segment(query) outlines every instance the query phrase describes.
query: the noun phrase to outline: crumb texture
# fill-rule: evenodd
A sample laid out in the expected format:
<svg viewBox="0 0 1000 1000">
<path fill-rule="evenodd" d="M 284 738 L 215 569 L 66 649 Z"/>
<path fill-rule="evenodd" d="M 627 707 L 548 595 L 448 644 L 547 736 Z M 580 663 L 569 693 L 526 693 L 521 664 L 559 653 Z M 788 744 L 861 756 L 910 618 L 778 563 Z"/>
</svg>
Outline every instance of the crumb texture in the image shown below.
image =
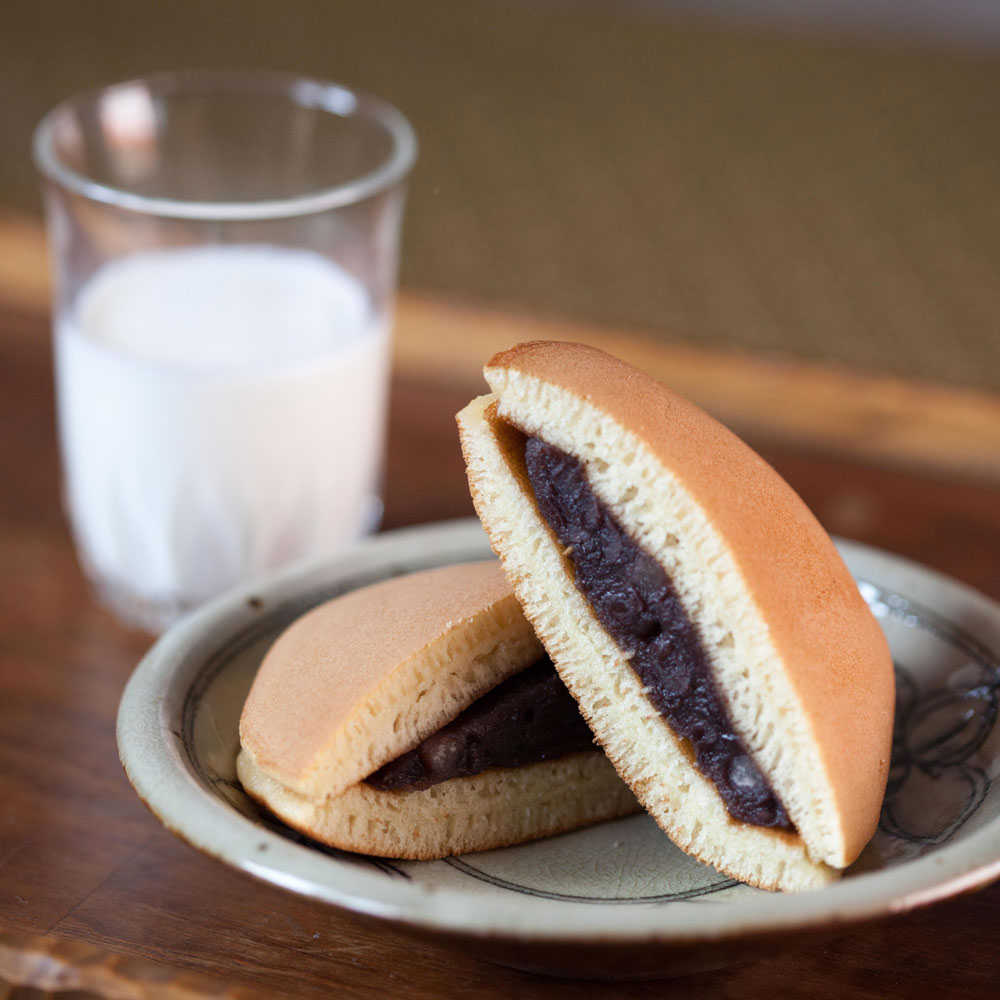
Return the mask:
<svg viewBox="0 0 1000 1000">
<path fill-rule="evenodd" d="M 803 888 L 824 883 L 854 858 L 874 831 L 887 773 L 894 683 L 886 643 L 829 538 L 792 490 L 750 449 L 701 411 L 620 361 L 579 345 L 525 344 L 492 360 L 485 373 L 495 395 L 474 401 L 458 417 L 473 499 L 519 598 L 601 743 L 637 796 L 678 845 L 735 877 L 769 888 Z M 572 568 L 537 511 L 509 425 L 549 442 L 582 462 L 595 493 L 636 541 L 663 565 L 700 635 L 736 731 L 784 803 L 800 837 L 732 821 L 716 792 L 648 701 L 627 659 L 599 625 L 572 581 Z"/>
<path fill-rule="evenodd" d="M 248 794 L 292 827 L 321 842 L 342 849 L 385 857 L 423 860 L 514 845 L 638 811 L 641 807 L 603 754 L 587 752 L 516 768 L 496 768 L 471 777 L 455 779 L 417 791 L 379 791 L 365 784 L 356 784 L 337 797 L 320 799 L 300 795 L 261 772 L 250 753 L 242 751 L 237 762 L 238 775 Z"/>
</svg>

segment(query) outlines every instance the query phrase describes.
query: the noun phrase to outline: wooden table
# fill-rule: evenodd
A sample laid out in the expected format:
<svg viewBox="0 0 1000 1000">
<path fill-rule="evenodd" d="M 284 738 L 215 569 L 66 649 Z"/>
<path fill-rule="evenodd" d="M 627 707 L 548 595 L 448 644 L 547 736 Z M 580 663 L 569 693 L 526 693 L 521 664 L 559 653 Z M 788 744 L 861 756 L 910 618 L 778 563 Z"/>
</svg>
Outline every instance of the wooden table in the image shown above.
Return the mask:
<svg viewBox="0 0 1000 1000">
<path fill-rule="evenodd" d="M 105 996 L 364 997 L 604 997 L 624 994 L 622 986 L 552 980 L 504 969 L 387 931 L 249 879 L 201 855 L 162 829 L 131 791 L 117 760 L 113 726 L 120 691 L 151 639 L 124 629 L 93 603 L 77 565 L 59 505 L 47 319 L 29 281 L 26 294 L 0 299 L 0 808 L 0 982 L 36 987 Z M 629 334 L 587 330 L 408 297 L 403 299 L 390 428 L 386 528 L 471 513 L 452 415 L 481 386 L 473 370 L 496 345 L 539 333 L 577 336 L 617 346 L 731 418 L 794 485 L 830 529 L 914 557 L 1000 598 L 1000 454 L 985 446 L 1000 427 L 995 401 L 950 390 L 822 371 L 812 366 L 705 356 L 653 347 Z M 627 986 L 629 996 L 747 997 L 778 994 L 879 997 L 966 996 L 995 989 L 1000 965 L 994 942 L 1000 929 L 1000 887 L 809 945 L 789 955 L 678 981 Z M 873 412 L 893 426 L 875 426 Z"/>
</svg>

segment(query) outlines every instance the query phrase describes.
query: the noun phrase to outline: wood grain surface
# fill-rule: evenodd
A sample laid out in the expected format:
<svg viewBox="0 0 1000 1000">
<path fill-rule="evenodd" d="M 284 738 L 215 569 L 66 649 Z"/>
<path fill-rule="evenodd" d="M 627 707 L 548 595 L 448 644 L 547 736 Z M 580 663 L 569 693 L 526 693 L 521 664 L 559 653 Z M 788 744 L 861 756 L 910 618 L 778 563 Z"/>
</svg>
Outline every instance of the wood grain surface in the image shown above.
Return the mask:
<svg viewBox="0 0 1000 1000">
<path fill-rule="evenodd" d="M 146 635 L 125 630 L 93 603 L 77 565 L 60 509 L 47 320 L 24 302 L 0 309 L 0 738 L 0 974 L 15 997 L 18 983 L 80 996 L 385 997 L 634 997 L 743 998 L 755 996 L 886 997 L 985 995 L 995 989 L 1000 963 L 992 942 L 1000 928 L 1000 887 L 802 947 L 794 953 L 679 981 L 614 985 L 545 979 L 495 966 L 358 920 L 255 881 L 200 855 L 160 827 L 135 796 L 120 769 L 114 741 L 114 716 L 124 681 L 151 641 Z M 919 559 L 1000 599 L 1000 493 L 987 482 L 846 455 L 836 439 L 827 452 L 815 440 L 789 443 L 772 429 L 751 438 L 818 513 L 828 529 Z M 393 385 L 386 498 L 386 528 L 471 513 L 452 415 L 480 387 L 478 380 L 427 364 L 403 366 Z M 421 321 L 434 330 L 434 314 L 425 311 Z M 438 347 L 426 344 L 421 357 L 431 358 Z"/>
</svg>

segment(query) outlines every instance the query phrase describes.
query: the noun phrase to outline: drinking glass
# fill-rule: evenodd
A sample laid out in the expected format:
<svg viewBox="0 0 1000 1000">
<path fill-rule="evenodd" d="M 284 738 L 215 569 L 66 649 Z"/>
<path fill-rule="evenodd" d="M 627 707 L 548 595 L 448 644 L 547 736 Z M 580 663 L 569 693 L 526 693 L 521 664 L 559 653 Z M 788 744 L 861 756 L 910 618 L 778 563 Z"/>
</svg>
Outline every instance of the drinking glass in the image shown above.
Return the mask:
<svg viewBox="0 0 1000 1000">
<path fill-rule="evenodd" d="M 35 131 L 34 152 L 42 176 L 54 276 L 54 354 L 64 502 L 82 565 L 101 599 L 122 621 L 159 631 L 188 609 L 236 583 L 297 559 L 327 555 L 378 526 L 392 318 L 405 181 L 416 156 L 416 136 L 403 114 L 382 100 L 339 85 L 281 74 L 184 71 L 138 79 L 72 98 L 50 112 Z"/>
</svg>

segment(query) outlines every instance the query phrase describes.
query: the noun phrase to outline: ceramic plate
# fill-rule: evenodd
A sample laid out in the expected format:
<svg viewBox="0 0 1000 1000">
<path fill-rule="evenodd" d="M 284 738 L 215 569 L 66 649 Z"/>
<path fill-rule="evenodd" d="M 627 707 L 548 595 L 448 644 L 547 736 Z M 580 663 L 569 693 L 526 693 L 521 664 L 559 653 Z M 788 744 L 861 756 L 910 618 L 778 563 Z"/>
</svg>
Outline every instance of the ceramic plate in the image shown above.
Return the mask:
<svg viewBox="0 0 1000 1000">
<path fill-rule="evenodd" d="M 1000 606 L 954 581 L 889 554 L 845 541 L 838 545 L 891 645 L 897 673 L 897 713 L 891 776 L 878 832 L 860 859 L 835 886 L 795 895 L 772 895 L 736 883 L 680 853 L 646 816 L 636 816 L 527 845 L 432 862 L 404 862 L 364 857 L 317 846 L 264 814 L 244 795 L 235 775 L 239 713 L 261 657 L 280 629 L 322 600 L 390 576 L 452 562 L 490 557 L 490 549 L 477 521 L 462 521 L 381 535 L 333 560 L 294 569 L 215 601 L 168 632 L 141 662 L 126 688 L 118 716 L 118 741 L 124 768 L 139 794 L 166 826 L 200 849 L 262 880 L 517 967 L 552 973 L 617 978 L 675 975 L 765 953 L 810 933 L 826 932 L 942 899 L 1000 877 L 1000 790 L 992 785 L 1000 760 Z"/>
</svg>

